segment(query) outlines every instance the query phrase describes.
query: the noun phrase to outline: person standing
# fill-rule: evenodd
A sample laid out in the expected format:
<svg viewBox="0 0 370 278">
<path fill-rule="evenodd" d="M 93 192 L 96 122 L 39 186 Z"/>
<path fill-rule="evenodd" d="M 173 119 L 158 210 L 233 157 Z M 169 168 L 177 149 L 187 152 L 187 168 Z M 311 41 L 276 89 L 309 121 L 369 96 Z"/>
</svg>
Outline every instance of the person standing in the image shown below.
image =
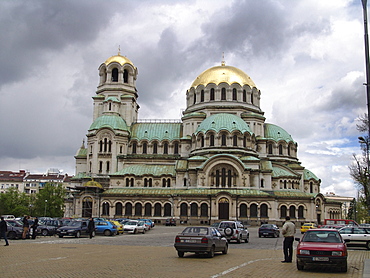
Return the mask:
<svg viewBox="0 0 370 278">
<path fill-rule="evenodd" d="M 27 234 L 29 229 L 29 221 L 28 223 L 29 216 L 27 215 L 25 215 L 22 221 L 23 223 L 23 230 L 22 239 L 26 239 Z"/>
<path fill-rule="evenodd" d="M 38 217 L 35 217 L 34 221 L 32 225 L 32 239 L 35 239 L 37 235 L 38 219 Z"/>
<path fill-rule="evenodd" d="M 90 239 L 92 239 L 92 238 L 94 235 L 95 228 L 95 224 L 93 218 L 91 217 L 88 223 L 88 230 Z"/>
<path fill-rule="evenodd" d="M 0 226 L 0 238 L 3 237 L 5 241 L 5 246 L 9 246 L 8 240 L 7 237 L 7 224 L 5 220 L 4 221 L 4 217 L 1 217 Z"/>
<path fill-rule="evenodd" d="M 292 263 L 293 249 L 294 236 L 296 232 L 296 228 L 294 223 L 290 221 L 290 217 L 286 215 L 286 220 L 283 226 L 281 231 L 284 238 L 283 245 L 284 261 L 281 262 L 284 263 Z"/>
</svg>

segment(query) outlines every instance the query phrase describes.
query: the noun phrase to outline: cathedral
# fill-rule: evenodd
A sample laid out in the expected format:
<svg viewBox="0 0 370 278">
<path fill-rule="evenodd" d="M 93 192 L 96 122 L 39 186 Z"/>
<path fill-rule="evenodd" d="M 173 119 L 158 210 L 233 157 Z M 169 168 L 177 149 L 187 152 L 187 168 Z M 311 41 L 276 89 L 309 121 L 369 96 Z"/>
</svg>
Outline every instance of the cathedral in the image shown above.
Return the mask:
<svg viewBox="0 0 370 278">
<path fill-rule="evenodd" d="M 73 200 L 70 205 L 71 215 L 81 217 L 132 218 L 149 218 L 160 224 L 165 222 L 167 218 L 174 218 L 180 223 L 191 224 L 210 224 L 222 220 L 239 220 L 250 225 L 269 223 L 281 224 L 287 215 L 297 222 L 312 222 L 321 223 L 324 218 L 341 218 L 341 203 L 330 200 L 320 193 L 320 179 L 308 169 L 301 165 L 297 156 L 298 144 L 286 130 L 271 123 L 267 123 L 260 105 L 261 92 L 251 78 L 241 69 L 221 63 L 200 73 L 186 91 L 186 107 L 179 121 L 139 119 L 138 92 L 136 88 L 138 69 L 128 58 L 117 53 L 99 66 L 99 84 L 93 99 L 93 118 L 84 142 L 75 155 L 76 173 L 72 180 Z"/>
</svg>

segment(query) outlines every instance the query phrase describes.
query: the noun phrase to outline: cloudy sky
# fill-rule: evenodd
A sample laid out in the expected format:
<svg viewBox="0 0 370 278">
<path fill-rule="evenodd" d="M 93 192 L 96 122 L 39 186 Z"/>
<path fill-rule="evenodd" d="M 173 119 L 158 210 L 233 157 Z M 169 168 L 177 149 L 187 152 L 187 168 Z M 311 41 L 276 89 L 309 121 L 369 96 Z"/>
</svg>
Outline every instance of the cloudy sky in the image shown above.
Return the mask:
<svg viewBox="0 0 370 278">
<path fill-rule="evenodd" d="M 0 8 L 0 170 L 28 170 L 34 173 L 43 173 L 49 168 L 59 168 L 70 175 L 74 174 L 74 157 L 92 122 L 92 99 L 99 81 L 98 68 L 107 58 L 117 54 L 119 46 L 122 55 L 126 56 L 138 67 L 139 119 L 179 119 L 185 107 L 185 94 L 196 77 L 206 69 L 220 64 L 223 52 L 227 64 L 241 69 L 249 75 L 261 91 L 261 105 L 268 122 L 281 126 L 298 142 L 299 151 L 298 155 L 302 165 L 311 170 L 322 180 L 321 193 L 331 192 L 344 196 L 356 196 L 356 191 L 348 170 L 353 154 L 360 152 L 356 127 L 358 117 L 366 112 L 366 101 L 364 65 L 364 32 L 361 0 L 237 0 L 233 1 L 219 0 L 140 0 L 78 0 L 1 0 Z"/>
</svg>

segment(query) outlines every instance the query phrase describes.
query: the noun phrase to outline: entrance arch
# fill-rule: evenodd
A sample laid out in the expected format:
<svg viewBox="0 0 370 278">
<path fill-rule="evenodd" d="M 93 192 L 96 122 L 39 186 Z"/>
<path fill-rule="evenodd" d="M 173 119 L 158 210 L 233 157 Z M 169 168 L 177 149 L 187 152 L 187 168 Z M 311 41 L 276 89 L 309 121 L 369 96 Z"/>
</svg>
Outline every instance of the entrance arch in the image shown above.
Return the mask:
<svg viewBox="0 0 370 278">
<path fill-rule="evenodd" d="M 228 220 L 229 218 L 229 201 L 228 199 L 224 197 L 225 198 L 221 198 L 218 203 L 218 211 L 219 219 L 222 220 Z"/>
</svg>

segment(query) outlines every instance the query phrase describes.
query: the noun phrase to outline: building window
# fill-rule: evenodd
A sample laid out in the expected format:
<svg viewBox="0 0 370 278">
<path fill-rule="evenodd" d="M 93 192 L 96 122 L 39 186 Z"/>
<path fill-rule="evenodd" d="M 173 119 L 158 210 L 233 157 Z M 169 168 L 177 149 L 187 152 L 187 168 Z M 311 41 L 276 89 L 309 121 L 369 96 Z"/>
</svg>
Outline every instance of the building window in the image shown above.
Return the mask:
<svg viewBox="0 0 370 278">
<path fill-rule="evenodd" d="M 234 135 L 233 138 L 233 146 L 237 146 L 238 145 L 237 142 L 237 135 Z"/>
<path fill-rule="evenodd" d="M 201 217 L 208 217 L 208 205 L 204 203 L 202 204 L 201 205 Z"/>
<path fill-rule="evenodd" d="M 163 146 L 163 152 L 164 154 L 168 154 L 168 144 L 166 141 Z"/>
<path fill-rule="evenodd" d="M 246 90 L 243 90 L 243 102 L 247 102 L 247 95 Z"/>
<path fill-rule="evenodd" d="M 132 154 L 136 154 L 137 150 L 137 144 L 135 141 L 132 145 Z"/>
<path fill-rule="evenodd" d="M 237 91 L 234 87 L 233 89 L 232 98 L 234 101 L 237 101 Z"/>
<path fill-rule="evenodd" d="M 310 185 L 310 193 L 313 193 L 313 184 L 311 181 L 309 185 Z"/>
<path fill-rule="evenodd" d="M 258 213 L 257 206 L 256 204 L 251 204 L 250 209 L 250 217 L 258 217 Z"/>
<path fill-rule="evenodd" d="M 128 71 L 125 69 L 123 72 L 123 79 L 124 83 L 128 83 Z"/>
<path fill-rule="evenodd" d="M 187 216 L 188 214 L 188 205 L 186 203 L 182 203 L 180 206 L 180 216 Z"/>
<path fill-rule="evenodd" d="M 110 163 L 108 160 L 106 163 L 106 172 L 109 172 L 110 170 Z"/>
<path fill-rule="evenodd" d="M 198 205 L 195 203 L 191 203 L 190 209 L 191 211 L 191 216 L 196 217 L 198 216 Z"/>
<path fill-rule="evenodd" d="M 201 102 L 204 102 L 204 90 L 201 90 Z"/>
<path fill-rule="evenodd" d="M 196 92 L 194 92 L 193 100 L 193 104 L 196 104 Z"/>
<path fill-rule="evenodd" d="M 221 137 L 221 146 L 226 146 L 226 134 L 222 134 Z"/>
<path fill-rule="evenodd" d="M 212 133 L 210 136 L 210 146 L 214 146 L 214 136 Z"/>
<path fill-rule="evenodd" d="M 162 207 L 161 209 L 161 204 L 157 203 L 156 203 L 154 207 L 154 216 L 161 216 L 161 211 Z"/>
<path fill-rule="evenodd" d="M 280 218 L 285 218 L 287 215 L 287 208 L 284 204 L 282 207 L 281 205 L 280 212 Z"/>
<path fill-rule="evenodd" d="M 102 215 L 105 215 L 109 216 L 109 204 L 108 202 L 104 202 L 102 208 Z"/>
<path fill-rule="evenodd" d="M 145 143 L 147 142 L 143 143 L 142 149 L 142 153 L 145 154 L 147 154 L 147 143 Z"/>
<path fill-rule="evenodd" d="M 246 204 L 241 204 L 240 207 L 240 217 L 247 218 L 247 208 Z"/>
<path fill-rule="evenodd" d="M 157 154 L 158 149 L 158 145 L 155 141 L 153 144 L 153 154 Z"/>
<path fill-rule="evenodd" d="M 296 218 L 296 208 L 294 206 L 290 206 L 289 211 L 289 216 L 292 218 Z"/>
<path fill-rule="evenodd" d="M 254 100 L 253 93 L 251 95 L 251 104 L 254 104 Z"/>
<path fill-rule="evenodd" d="M 99 172 L 102 172 L 103 164 L 103 162 L 101 161 L 99 161 Z"/>
<path fill-rule="evenodd" d="M 130 216 L 128 217 L 132 216 L 132 204 L 130 203 L 126 203 L 125 208 L 125 216 Z"/>
<path fill-rule="evenodd" d="M 260 187 L 263 188 L 264 188 L 264 179 L 261 179 L 261 183 Z"/>
<path fill-rule="evenodd" d="M 201 141 L 201 147 L 204 147 L 204 136 L 202 135 L 200 139 Z"/>
<path fill-rule="evenodd" d="M 116 68 L 115 67 L 112 71 L 112 81 L 114 82 L 118 82 L 118 69 Z"/>
<path fill-rule="evenodd" d="M 123 209 L 122 203 L 120 202 L 118 202 L 115 207 L 115 215 L 119 215 L 118 216 L 122 215 Z"/>
<path fill-rule="evenodd" d="M 221 90 L 221 100 L 226 100 L 226 90 L 227 89 L 223 88 Z"/>
<path fill-rule="evenodd" d="M 263 217 L 267 218 L 268 216 L 268 206 L 266 204 L 262 204 L 260 208 L 260 216 Z"/>
<path fill-rule="evenodd" d="M 135 206 L 135 216 L 137 216 L 141 217 L 142 213 L 142 204 L 140 203 L 136 203 Z"/>
<path fill-rule="evenodd" d="M 273 154 L 273 148 L 272 144 L 268 144 L 268 154 Z"/>
<path fill-rule="evenodd" d="M 164 214 L 163 216 L 165 217 L 172 216 L 171 213 L 172 209 L 170 204 L 168 203 L 167 202 L 164 206 Z"/>
<path fill-rule="evenodd" d="M 283 155 L 283 147 L 280 143 L 279 148 L 279 155 Z"/>
<path fill-rule="evenodd" d="M 150 203 L 146 203 L 148 204 L 145 204 L 144 209 L 144 215 L 147 216 L 152 216 L 152 212 L 150 211 L 152 211 L 152 207 Z"/>
<path fill-rule="evenodd" d="M 304 218 L 304 207 L 303 206 L 299 206 L 298 211 L 298 218 Z"/>
<path fill-rule="evenodd" d="M 211 88 L 210 93 L 210 101 L 214 101 L 215 99 L 215 92 L 214 88 Z"/>
<path fill-rule="evenodd" d="M 174 153 L 175 155 L 179 154 L 179 144 L 180 143 L 176 142 L 174 144 Z"/>
</svg>

